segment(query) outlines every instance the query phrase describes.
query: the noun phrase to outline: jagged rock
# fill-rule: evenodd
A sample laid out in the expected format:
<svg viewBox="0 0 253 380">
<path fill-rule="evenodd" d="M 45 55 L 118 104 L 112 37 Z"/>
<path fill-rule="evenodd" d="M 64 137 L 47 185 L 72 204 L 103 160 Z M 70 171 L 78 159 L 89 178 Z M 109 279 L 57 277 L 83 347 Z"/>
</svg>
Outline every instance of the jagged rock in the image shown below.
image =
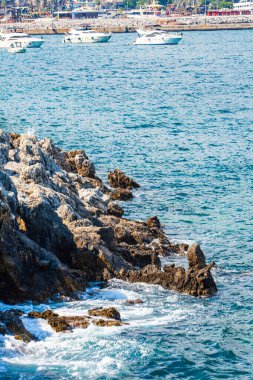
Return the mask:
<svg viewBox="0 0 253 380">
<path fill-rule="evenodd" d="M 60 316 L 51 310 L 47 310 L 43 312 L 30 312 L 27 317 L 34 318 L 39 318 L 47 320 L 48 324 L 57 332 L 71 332 L 75 328 L 87 328 L 91 323 L 101 327 L 116 326 L 121 326 L 127 323 L 121 322 L 120 315 L 116 309 L 112 308 L 105 309 L 101 308 L 89 310 L 89 316 Z M 97 319 L 91 318 L 95 316 L 103 316 L 111 320 Z"/>
<path fill-rule="evenodd" d="M 21 340 L 27 343 L 31 341 L 32 340 L 37 340 L 37 338 L 30 333 L 24 326 L 22 321 L 19 317 L 24 313 L 20 310 L 6 310 L 8 311 L 0 312 L 0 334 L 4 335 L 8 334 L 9 335 L 14 335 L 15 339 Z"/>
<path fill-rule="evenodd" d="M 114 319 L 120 321 L 121 321 L 121 317 L 119 312 L 113 307 L 108 308 L 104 308 L 100 307 L 102 308 L 97 308 L 88 310 L 88 314 L 91 316 L 95 317 L 99 316 L 108 318 L 109 319 Z"/>
<path fill-rule="evenodd" d="M 0 300 L 11 303 L 19 302 L 29 299 L 40 303 L 51 297 L 78 297 L 78 291 L 83 291 L 88 281 L 102 281 L 117 277 L 122 272 L 127 280 L 142 281 L 148 267 L 148 282 L 159 282 L 159 278 L 166 275 L 166 288 L 172 288 L 197 295 L 205 292 L 205 285 L 209 290 L 212 278 L 199 247 L 188 251 L 190 267 L 186 283 L 182 287 L 175 285 L 174 272 L 167 278 L 169 272 L 162 272 L 159 256 L 167 256 L 176 252 L 181 253 L 185 252 L 186 246 L 172 244 L 165 234 L 157 217 L 150 218 L 145 222 L 139 222 L 122 218 L 122 209 L 111 201 L 117 194 L 126 197 L 132 196 L 129 189 L 139 186 L 118 169 L 109 175 L 111 185 L 119 187 L 111 193 L 95 174 L 95 170 L 84 151 L 63 152 L 48 139 L 39 140 L 34 136 L 10 134 L 0 130 Z M 151 267 L 154 272 L 151 276 Z"/>
<path fill-rule="evenodd" d="M 128 189 L 122 189 L 118 188 L 110 193 L 110 199 L 112 200 L 116 200 L 125 201 L 129 200 L 133 198 L 133 196 L 132 192 Z"/>
<path fill-rule="evenodd" d="M 132 305 L 141 304 L 145 303 L 140 299 L 129 300 L 131 299 L 125 301 L 126 306 L 127 305 Z"/>
<path fill-rule="evenodd" d="M 185 256 L 187 255 L 187 251 L 189 247 L 189 245 L 185 243 L 173 243 L 172 245 L 171 243 L 171 248 L 173 252 L 179 254 L 181 256 Z"/>
<path fill-rule="evenodd" d="M 187 252 L 189 265 L 190 268 L 199 269 L 206 267 L 206 263 L 204 254 L 199 245 L 200 244 L 194 243 L 193 245 L 189 247 Z"/>
<path fill-rule="evenodd" d="M 95 168 L 93 164 L 89 160 L 87 156 L 83 150 L 73 150 L 75 151 L 66 152 L 66 156 L 68 164 L 70 164 L 71 168 L 71 171 L 76 171 L 79 175 L 83 176 L 94 177 L 95 173 Z"/>
<path fill-rule="evenodd" d="M 125 173 L 124 173 L 118 169 L 113 170 L 115 171 L 109 173 L 108 176 L 108 180 L 110 185 L 115 188 L 128 189 L 136 188 L 140 187 L 140 185 L 132 179 L 125 175 Z"/>
<path fill-rule="evenodd" d="M 124 215 L 124 210 L 118 205 L 112 202 L 110 202 L 108 206 L 108 212 L 111 216 L 112 215 L 119 217 L 122 217 L 123 213 Z"/>
<path fill-rule="evenodd" d="M 160 229 L 161 228 L 161 224 L 160 221 L 157 216 L 152 217 L 148 218 L 146 222 L 149 227 L 152 228 L 156 228 Z"/>
<path fill-rule="evenodd" d="M 163 271 L 159 270 L 156 265 L 148 265 L 141 270 L 133 271 L 129 271 L 121 270 L 118 274 L 118 278 L 132 282 L 143 282 L 153 284 L 160 285 L 166 289 L 173 290 L 194 296 L 209 296 L 213 294 L 217 291 L 217 288 L 210 271 L 214 264 L 212 261 L 209 265 L 204 264 L 202 254 L 195 243 L 190 249 L 191 254 L 188 260 L 189 264 L 189 268 L 187 271 L 182 267 L 176 267 L 175 264 L 164 266 Z"/>
<path fill-rule="evenodd" d="M 56 313 L 55 313 L 51 310 L 47 310 L 43 312 L 32 312 L 28 313 L 28 317 L 33 318 L 39 318 L 47 320 L 48 324 L 57 332 L 68 332 L 73 330 L 73 328 L 86 328 L 88 327 L 90 323 L 87 318 L 88 317 L 76 316 L 60 316 Z"/>
</svg>

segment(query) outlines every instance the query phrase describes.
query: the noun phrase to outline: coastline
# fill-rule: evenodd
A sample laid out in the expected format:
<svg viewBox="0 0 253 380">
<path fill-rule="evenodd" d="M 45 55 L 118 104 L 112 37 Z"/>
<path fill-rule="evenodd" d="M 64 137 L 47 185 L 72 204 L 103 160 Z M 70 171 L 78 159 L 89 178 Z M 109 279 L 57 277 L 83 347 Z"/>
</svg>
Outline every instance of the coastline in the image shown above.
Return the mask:
<svg viewBox="0 0 253 380">
<path fill-rule="evenodd" d="M 134 190 L 141 186 L 117 168 L 109 173 L 106 185 L 96 174 L 94 165 L 89 159 L 83 150 L 63 151 L 47 138 L 39 140 L 33 135 L 21 135 L 0 130 L 0 233 L 1 237 L 0 250 L 1 283 L 0 301 L 14 305 L 28 300 L 40 304 L 50 301 L 81 300 L 80 294 L 86 290 L 89 283 L 98 281 L 108 286 L 108 281 L 115 279 L 130 283 L 144 283 L 152 285 L 159 285 L 164 289 L 196 297 L 210 297 L 217 293 L 217 286 L 212 276 L 211 271 L 215 265 L 214 261 L 207 263 L 199 244 L 173 243 L 167 237 L 157 216 L 150 217 L 145 221 L 135 221 L 123 217 L 124 210 L 116 201 L 126 201 L 132 199 Z M 27 314 L 28 319 L 44 319 L 57 332 L 68 332 L 76 328 L 86 329 L 90 324 L 102 327 L 116 327 L 124 325 L 119 312 L 113 307 L 106 308 L 100 307 L 88 311 L 88 315 L 70 316 L 59 316 L 50 309 L 42 313 L 34 312 Z M 0 335 L 11 335 L 16 339 L 27 343 L 38 340 L 22 323 L 23 312 L 19 309 L 10 309 L 0 313 Z M 171 264 L 162 264 L 161 257 L 174 259 L 179 256 L 187 256 L 188 268 Z M 131 305 L 144 303 L 141 299 L 131 299 L 126 302 Z"/>
<path fill-rule="evenodd" d="M 47 302 L 21 302 L 10 305 L 1 302 L 1 312 L 20 309 L 13 321 L 21 321 L 28 332 L 36 337 L 28 343 L 15 339 L 15 335 L 27 340 L 30 335 L 12 334 L 0 335 L 0 376 L 9 380 L 21 378 L 37 380 L 118 379 L 210 378 L 217 377 L 242 379 L 252 377 L 253 359 L 251 352 L 252 287 L 251 218 L 252 213 L 251 160 L 251 89 L 249 83 L 252 73 L 251 61 L 253 48 L 252 31 L 239 31 L 185 33 L 185 42 L 174 48 L 133 47 L 131 43 L 138 35 L 132 34 L 114 34 L 110 44 L 83 47 L 61 44 L 62 36 L 55 37 L 45 36 L 45 44 L 41 50 L 28 50 L 26 55 L 0 54 L 2 93 L 0 104 L 2 112 L 0 119 L 1 128 L 9 132 L 34 133 L 41 139 L 50 136 L 62 150 L 84 149 L 97 169 L 97 174 L 106 185 L 108 172 L 117 166 L 138 181 L 142 188 L 133 191 L 134 200 L 117 204 L 125 209 L 125 218 L 144 221 L 151 215 L 159 215 L 168 238 L 174 243 L 199 241 L 209 263 L 213 258 L 217 265 L 211 270 L 219 290 L 214 297 L 197 298 L 173 291 L 168 291 L 160 286 L 112 279 L 105 283 L 89 283 L 77 300 L 67 296 Z M 104 326 L 108 318 L 89 316 L 89 311 L 100 307 L 117 309 L 122 320 L 110 321 L 111 326 Z M 187 256 L 175 255 L 161 258 L 162 265 L 187 266 Z M 18 181 L 16 158 L 21 153 L 11 149 L 8 174 Z M 46 276 L 48 263 L 42 257 L 35 263 L 28 253 L 24 258 L 27 266 L 37 264 Z M 36 165 L 37 158 L 30 159 L 30 148 L 23 156 L 31 162 L 30 168 Z M 63 179 L 58 170 L 53 176 L 54 181 Z M 26 164 L 22 176 L 30 176 Z M 33 188 L 32 182 L 27 182 L 27 191 Z M 9 200 L 15 200 L 15 194 L 10 193 Z M 33 272 L 28 272 L 27 277 L 32 280 Z M 77 176 L 69 173 L 73 180 Z M 99 325 L 93 323 L 100 319 Z"/>
<path fill-rule="evenodd" d="M 160 29 L 165 30 L 171 32 L 206 31 L 210 31 L 233 30 L 244 30 L 253 29 L 253 23 L 251 24 L 247 24 L 243 25 L 239 24 L 232 25 L 228 24 L 224 25 L 212 25 L 186 26 L 182 26 L 164 27 Z M 68 32 L 69 28 L 61 28 L 57 29 L 35 29 L 27 30 L 27 34 L 34 35 L 63 35 Z M 127 30 L 123 27 L 116 28 L 104 28 L 102 29 L 94 28 L 95 30 L 110 33 L 135 33 L 136 29 Z"/>
<path fill-rule="evenodd" d="M 70 28 L 76 28 L 80 27 L 91 28 L 97 31 L 116 33 L 136 32 L 136 29 L 149 28 L 157 28 L 172 32 L 197 31 L 237 30 L 253 29 L 253 16 L 214 16 L 210 17 L 198 16 L 189 16 L 187 17 L 173 17 L 164 19 L 151 17 L 147 18 L 125 19 L 95 19 L 73 20 L 53 20 L 53 23 L 37 20 L 30 23 L 9 23 L 7 25 L 2 25 L 3 30 L 6 28 L 11 31 L 22 32 L 33 35 L 51 35 L 64 34 L 68 32 Z"/>
</svg>

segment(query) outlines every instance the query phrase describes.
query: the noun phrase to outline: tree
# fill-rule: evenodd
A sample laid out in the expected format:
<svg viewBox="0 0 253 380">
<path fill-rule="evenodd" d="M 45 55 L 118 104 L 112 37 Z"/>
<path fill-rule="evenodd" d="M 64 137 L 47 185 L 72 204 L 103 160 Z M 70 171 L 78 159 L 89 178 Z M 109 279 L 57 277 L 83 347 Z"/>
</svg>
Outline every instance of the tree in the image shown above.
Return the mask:
<svg viewBox="0 0 253 380">
<path fill-rule="evenodd" d="M 227 8 L 232 9 L 233 7 L 233 3 L 229 1 L 221 1 L 218 6 L 219 9 Z"/>
</svg>

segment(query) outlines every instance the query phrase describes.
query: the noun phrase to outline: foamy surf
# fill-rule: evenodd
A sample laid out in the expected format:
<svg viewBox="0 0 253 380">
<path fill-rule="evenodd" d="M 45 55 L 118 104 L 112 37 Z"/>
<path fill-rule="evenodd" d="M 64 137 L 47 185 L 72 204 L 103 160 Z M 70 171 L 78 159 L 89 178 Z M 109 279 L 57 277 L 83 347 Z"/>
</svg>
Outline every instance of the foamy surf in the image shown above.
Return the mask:
<svg viewBox="0 0 253 380">
<path fill-rule="evenodd" d="M 24 325 L 27 330 L 37 338 L 40 340 L 42 340 L 54 334 L 54 331 L 50 326 L 46 320 L 42 319 L 35 319 L 29 318 L 25 316 L 22 316 L 21 318 Z"/>
<path fill-rule="evenodd" d="M 13 365 L 17 368 L 27 368 L 33 372 L 35 380 L 41 380 L 45 378 L 54 379 L 50 374 L 57 371 L 58 379 L 85 379 L 90 380 L 103 378 L 108 379 L 114 379 L 126 377 L 131 378 L 133 363 L 133 358 L 139 362 L 152 360 L 157 354 L 156 348 L 158 336 L 166 334 L 172 334 L 172 339 L 177 330 L 178 326 L 184 326 L 184 330 L 188 331 L 190 321 L 198 315 L 205 315 L 205 307 L 201 301 L 173 292 L 169 292 L 158 286 L 141 283 L 134 284 L 118 280 L 110 280 L 107 288 L 100 288 L 98 284 L 93 284 L 83 295 L 82 300 L 62 303 L 51 303 L 34 307 L 34 310 L 51 308 L 60 315 L 87 315 L 89 308 L 102 306 L 107 307 L 112 306 L 118 309 L 124 322 L 129 323 L 120 327 L 100 327 L 91 324 L 87 329 L 76 329 L 71 333 L 55 333 L 45 320 L 33 320 L 23 316 L 22 320 L 28 330 L 42 340 L 36 342 L 24 343 L 16 340 L 12 337 L 6 337 L 2 355 L 3 371 Z M 130 305 L 126 304 L 125 300 L 139 298 L 143 299 L 143 304 Z M 24 306 L 30 309 L 31 305 Z"/>
</svg>

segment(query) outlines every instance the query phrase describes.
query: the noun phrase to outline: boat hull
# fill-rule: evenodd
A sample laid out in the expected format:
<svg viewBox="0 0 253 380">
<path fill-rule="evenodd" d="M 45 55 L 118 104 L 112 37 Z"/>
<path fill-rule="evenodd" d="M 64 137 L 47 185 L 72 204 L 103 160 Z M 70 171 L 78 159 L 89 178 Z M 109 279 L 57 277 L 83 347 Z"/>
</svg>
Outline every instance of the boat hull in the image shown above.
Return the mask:
<svg viewBox="0 0 253 380">
<path fill-rule="evenodd" d="M 104 43 L 109 41 L 111 37 L 111 35 L 105 35 L 101 36 L 84 36 L 86 37 L 78 36 L 80 37 L 74 36 L 65 36 L 64 40 L 62 41 L 65 43 L 79 44 L 88 43 Z"/>
<path fill-rule="evenodd" d="M 159 39 L 149 38 L 137 38 L 137 39 L 134 44 L 137 45 L 176 45 L 181 41 L 182 37 L 171 37 L 169 38 L 163 38 Z"/>
<path fill-rule="evenodd" d="M 43 45 L 44 41 L 45 40 L 39 39 L 32 40 L 28 39 L 26 42 L 27 48 L 39 48 Z"/>
<path fill-rule="evenodd" d="M 14 54 L 20 53 L 24 53 L 26 52 L 26 48 L 9 48 L 8 51 L 9 53 Z"/>
<path fill-rule="evenodd" d="M 0 42 L 0 49 L 6 49 L 10 48 L 11 44 L 15 43 L 16 42 L 21 42 L 25 44 L 26 46 L 26 48 L 39 48 L 43 45 L 44 41 L 45 40 L 39 39 L 34 39 L 34 40 L 29 38 L 27 38 L 21 39 L 15 39 L 3 41 Z"/>
</svg>

